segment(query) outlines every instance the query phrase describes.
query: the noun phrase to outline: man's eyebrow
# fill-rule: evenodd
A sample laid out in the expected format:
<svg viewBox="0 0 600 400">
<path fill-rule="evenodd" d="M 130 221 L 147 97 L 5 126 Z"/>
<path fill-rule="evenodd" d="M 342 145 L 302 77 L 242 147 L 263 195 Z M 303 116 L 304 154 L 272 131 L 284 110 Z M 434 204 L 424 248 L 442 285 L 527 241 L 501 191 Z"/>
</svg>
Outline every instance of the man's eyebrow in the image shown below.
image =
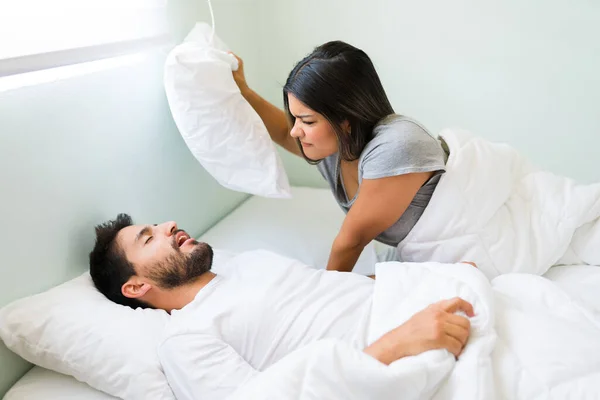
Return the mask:
<svg viewBox="0 0 600 400">
<path fill-rule="evenodd" d="M 152 230 L 150 226 L 145 226 L 136 236 L 135 240 L 136 242 L 140 240 L 139 239 L 145 235 L 150 235 Z"/>
</svg>

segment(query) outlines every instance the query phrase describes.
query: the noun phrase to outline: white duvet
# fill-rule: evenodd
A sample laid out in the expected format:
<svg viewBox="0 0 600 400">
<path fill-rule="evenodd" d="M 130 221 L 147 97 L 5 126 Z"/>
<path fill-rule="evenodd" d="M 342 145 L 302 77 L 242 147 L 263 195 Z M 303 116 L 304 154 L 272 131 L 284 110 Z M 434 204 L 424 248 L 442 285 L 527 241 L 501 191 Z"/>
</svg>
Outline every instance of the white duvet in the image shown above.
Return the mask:
<svg viewBox="0 0 600 400">
<path fill-rule="evenodd" d="M 462 260 L 474 260 L 489 278 L 509 272 L 523 272 L 542 275 L 554 264 L 579 264 L 600 265 L 600 183 L 592 185 L 578 185 L 572 180 L 539 170 L 533 166 L 514 149 L 506 145 L 492 143 L 463 131 L 445 130 L 440 135 L 451 149 L 446 174 L 442 177 L 426 210 L 417 224 L 398 248 L 399 258 L 404 261 L 419 261 L 458 262 Z"/>
<path fill-rule="evenodd" d="M 404 322 L 413 314 L 431 303 L 457 295 L 473 303 L 476 315 L 472 320 L 472 335 L 458 362 L 446 350 L 438 350 L 399 360 L 387 367 L 361 351 L 334 340 L 323 340 L 292 353 L 257 376 L 238 390 L 230 399 L 376 399 L 383 400 L 414 399 L 514 399 L 598 399 L 600 395 L 600 299 L 591 307 L 547 278 L 522 274 L 507 274 L 489 282 L 479 270 L 464 264 L 416 263 L 391 263 L 378 264 L 372 315 L 369 333 L 370 342 Z M 600 273 L 596 273 L 594 284 L 600 284 Z"/>
<path fill-rule="evenodd" d="M 438 350 L 400 360 L 387 367 L 360 351 L 335 340 L 320 341 L 291 354 L 258 375 L 237 390 L 231 399 L 529 399 L 600 399 L 600 272 L 593 267 L 555 267 L 547 273 L 551 279 L 540 277 L 556 264 L 579 264 L 600 265 L 600 184 L 584 186 L 535 168 L 508 146 L 490 143 L 465 132 L 447 130 L 441 134 L 451 150 L 447 168 L 425 213 L 398 250 L 403 263 L 383 263 L 378 265 L 369 337 L 371 342 L 408 319 L 414 313 L 439 300 L 459 296 L 473 303 L 476 315 L 472 320 L 472 335 L 458 362 L 446 351 Z M 479 270 L 464 264 L 452 264 L 462 260 L 477 261 Z"/>
</svg>

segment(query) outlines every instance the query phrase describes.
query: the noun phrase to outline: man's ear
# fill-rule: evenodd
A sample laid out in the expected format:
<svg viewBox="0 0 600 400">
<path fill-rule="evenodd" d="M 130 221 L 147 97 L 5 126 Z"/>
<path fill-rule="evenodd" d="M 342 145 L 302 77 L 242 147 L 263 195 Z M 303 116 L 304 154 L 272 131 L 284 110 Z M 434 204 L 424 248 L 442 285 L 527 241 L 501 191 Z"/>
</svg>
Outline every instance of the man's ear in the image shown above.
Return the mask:
<svg viewBox="0 0 600 400">
<path fill-rule="evenodd" d="M 149 283 L 143 280 L 136 276 L 132 276 L 121 288 L 122 293 L 125 297 L 130 298 L 136 299 L 141 297 L 145 295 L 153 287 Z"/>
</svg>

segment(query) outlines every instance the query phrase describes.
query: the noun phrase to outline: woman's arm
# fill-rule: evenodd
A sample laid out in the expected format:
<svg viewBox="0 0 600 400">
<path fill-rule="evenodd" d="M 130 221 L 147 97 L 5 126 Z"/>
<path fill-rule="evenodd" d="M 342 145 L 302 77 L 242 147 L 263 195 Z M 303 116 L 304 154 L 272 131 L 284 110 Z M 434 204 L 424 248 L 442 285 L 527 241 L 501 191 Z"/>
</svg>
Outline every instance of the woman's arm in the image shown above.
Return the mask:
<svg viewBox="0 0 600 400">
<path fill-rule="evenodd" d="M 334 241 L 327 266 L 327 270 L 351 271 L 365 246 L 380 234 L 397 222 L 406 210 L 419 190 L 432 176 L 433 172 L 413 173 L 377 179 L 363 179 L 357 199 L 350 209 L 338 234 Z"/>
<path fill-rule="evenodd" d="M 303 156 L 296 141 L 291 136 L 287 118 L 284 112 L 260 96 L 249 87 L 246 81 L 244 73 L 243 60 L 231 53 L 237 58 L 239 65 L 238 70 L 233 72 L 233 76 L 239 88 L 242 95 L 258 114 L 265 125 L 270 136 L 273 141 L 285 149 L 298 156 Z"/>
</svg>

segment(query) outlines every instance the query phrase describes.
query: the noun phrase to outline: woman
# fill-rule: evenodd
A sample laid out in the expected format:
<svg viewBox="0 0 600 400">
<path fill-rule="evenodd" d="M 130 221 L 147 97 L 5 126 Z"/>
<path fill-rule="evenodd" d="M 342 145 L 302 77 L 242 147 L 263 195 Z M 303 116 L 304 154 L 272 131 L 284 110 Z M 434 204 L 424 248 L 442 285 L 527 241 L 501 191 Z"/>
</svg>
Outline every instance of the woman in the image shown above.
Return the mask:
<svg viewBox="0 0 600 400">
<path fill-rule="evenodd" d="M 415 225 L 427 206 L 445 167 L 447 155 L 439 141 L 417 122 L 409 118 L 395 114 L 371 60 L 363 51 L 341 41 L 324 43 L 298 63 L 290 73 L 283 90 L 285 111 L 280 110 L 251 90 L 245 80 L 242 60 L 238 58 L 240 66 L 234 77 L 244 97 L 262 118 L 273 141 L 292 153 L 315 165 L 329 184 L 338 203 L 347 214 L 339 233 L 333 243 L 327 267 L 328 270 L 351 271 L 365 246 L 374 239 L 392 246 L 397 246 Z"/>
</svg>

